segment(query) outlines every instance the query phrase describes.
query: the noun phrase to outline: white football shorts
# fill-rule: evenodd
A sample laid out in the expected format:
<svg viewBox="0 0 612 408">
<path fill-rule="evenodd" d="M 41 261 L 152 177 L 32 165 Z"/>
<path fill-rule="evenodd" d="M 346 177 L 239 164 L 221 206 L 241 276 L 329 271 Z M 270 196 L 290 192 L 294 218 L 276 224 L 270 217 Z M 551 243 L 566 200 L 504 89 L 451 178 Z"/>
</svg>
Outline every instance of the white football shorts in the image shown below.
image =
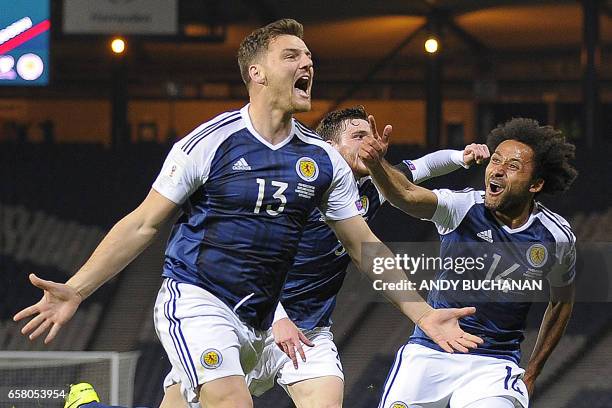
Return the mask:
<svg viewBox="0 0 612 408">
<path fill-rule="evenodd" d="M 518 408 L 528 408 L 529 400 L 526 387 L 522 380 L 525 371 L 516 364 L 508 360 L 471 354 L 441 352 L 418 344 L 405 344 L 398 352 L 394 363 L 386 381 L 378 408 L 418 408 L 422 407 L 433 408 L 462 408 L 483 398 L 500 397 L 508 399 Z"/>
<path fill-rule="evenodd" d="M 319 327 L 314 329 L 304 331 L 305 336 L 314 343 L 314 347 L 303 346 L 307 362 L 303 362 L 298 353 L 298 367 L 296 371 L 290 358 L 275 344 L 271 329 L 268 332 L 263 353 L 259 362 L 253 370 L 247 374 L 247 382 L 251 394 L 259 396 L 274 386 L 275 379 L 288 392 L 288 386 L 300 381 L 326 376 L 337 376 L 344 382 L 344 377 L 336 345 L 333 341 L 333 335 L 329 327 Z"/>
<path fill-rule="evenodd" d="M 180 382 L 182 392 L 187 402 L 195 402 L 199 400 L 198 389 L 200 385 L 213 380 L 234 375 L 244 375 L 255 367 L 263 351 L 266 331 L 258 331 L 242 322 L 230 308 L 208 291 L 194 285 L 179 282 L 166 278 L 159 291 L 154 310 L 154 318 L 156 331 L 172 365 L 171 374 L 167 377 L 165 386 Z"/>
</svg>

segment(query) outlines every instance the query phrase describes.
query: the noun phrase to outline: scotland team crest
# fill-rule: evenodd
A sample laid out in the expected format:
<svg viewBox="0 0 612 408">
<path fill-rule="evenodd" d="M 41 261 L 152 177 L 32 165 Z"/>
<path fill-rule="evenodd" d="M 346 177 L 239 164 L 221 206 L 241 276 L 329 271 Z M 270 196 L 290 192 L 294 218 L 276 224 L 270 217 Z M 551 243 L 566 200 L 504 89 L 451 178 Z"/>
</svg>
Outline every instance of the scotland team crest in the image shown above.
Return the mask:
<svg viewBox="0 0 612 408">
<path fill-rule="evenodd" d="M 210 369 L 214 369 L 218 368 L 221 364 L 223 360 L 221 353 L 217 350 L 212 348 L 206 350 L 202 353 L 200 361 L 202 365 L 206 368 Z"/>
<path fill-rule="evenodd" d="M 305 181 L 310 182 L 316 180 L 318 176 L 319 172 L 318 166 L 316 162 L 312 159 L 308 157 L 302 157 L 297 161 L 296 166 L 296 171 L 299 176 Z"/>
<path fill-rule="evenodd" d="M 526 253 L 527 259 L 530 265 L 535 268 L 539 268 L 545 264 L 548 258 L 548 253 L 546 247 L 541 244 L 538 243 L 531 245 L 528 249 Z"/>
<path fill-rule="evenodd" d="M 408 408 L 408 406 L 404 403 L 400 401 L 397 401 L 391 404 L 390 408 Z"/>
<path fill-rule="evenodd" d="M 361 206 L 363 213 L 363 214 L 367 214 L 369 207 L 369 200 L 367 196 L 365 195 L 364 195 L 360 197 Z"/>
</svg>

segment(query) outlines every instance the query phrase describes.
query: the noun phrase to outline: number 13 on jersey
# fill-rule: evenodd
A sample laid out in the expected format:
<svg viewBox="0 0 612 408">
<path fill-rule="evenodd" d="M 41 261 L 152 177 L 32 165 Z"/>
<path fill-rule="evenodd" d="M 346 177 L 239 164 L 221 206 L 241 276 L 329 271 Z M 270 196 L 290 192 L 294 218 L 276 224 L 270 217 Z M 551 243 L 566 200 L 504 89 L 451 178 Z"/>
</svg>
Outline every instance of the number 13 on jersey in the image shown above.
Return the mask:
<svg viewBox="0 0 612 408">
<path fill-rule="evenodd" d="M 273 209 L 271 204 L 267 205 L 266 212 L 270 215 L 274 216 L 278 215 L 283 212 L 287 199 L 285 195 L 283 194 L 288 187 L 288 183 L 276 181 L 271 181 L 271 185 L 278 188 L 273 194 L 273 198 L 280 201 L 279 206 L 275 209 Z M 261 209 L 264 198 L 265 193 L 266 179 L 257 178 L 256 181 L 259 187 L 257 201 L 254 210 L 254 214 L 259 214 Z"/>
</svg>

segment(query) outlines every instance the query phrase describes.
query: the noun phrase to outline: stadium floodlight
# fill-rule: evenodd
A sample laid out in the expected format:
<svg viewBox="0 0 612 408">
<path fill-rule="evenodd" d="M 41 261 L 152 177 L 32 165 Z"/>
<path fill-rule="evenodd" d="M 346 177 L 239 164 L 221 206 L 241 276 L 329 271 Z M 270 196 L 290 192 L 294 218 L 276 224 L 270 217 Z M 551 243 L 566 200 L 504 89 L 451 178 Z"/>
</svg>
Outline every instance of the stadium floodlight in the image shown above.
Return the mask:
<svg viewBox="0 0 612 408">
<path fill-rule="evenodd" d="M 430 54 L 433 54 L 439 51 L 439 44 L 438 40 L 434 37 L 430 37 L 425 41 L 424 45 L 425 51 Z"/>
<path fill-rule="evenodd" d="M 117 37 L 111 40 L 111 49 L 114 53 L 119 55 L 124 53 L 126 47 L 126 43 L 125 40 L 119 37 Z"/>
</svg>

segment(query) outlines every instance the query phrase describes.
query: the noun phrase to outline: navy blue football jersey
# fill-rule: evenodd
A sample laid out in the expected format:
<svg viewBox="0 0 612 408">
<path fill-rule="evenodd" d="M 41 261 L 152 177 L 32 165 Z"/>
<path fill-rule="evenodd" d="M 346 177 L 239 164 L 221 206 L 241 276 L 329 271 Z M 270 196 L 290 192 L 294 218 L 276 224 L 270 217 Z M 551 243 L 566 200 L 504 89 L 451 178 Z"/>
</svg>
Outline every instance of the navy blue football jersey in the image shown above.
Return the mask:
<svg viewBox="0 0 612 408">
<path fill-rule="evenodd" d="M 330 326 L 332 313 L 335 307 L 337 295 L 343 283 L 350 260 L 349 256 L 330 228 L 324 223 L 319 211 L 315 210 L 310 216 L 300 242 L 293 266 L 288 274 L 281 298 L 281 302 L 289 318 L 301 329 Z M 394 167 L 400 171 L 411 181 L 418 184 L 432 177 L 442 175 L 462 167 L 463 151 L 451 150 L 441 150 L 413 161 L 405 160 Z M 370 222 L 385 200 L 379 192 L 369 176 L 357 181 L 360 199 L 358 204 L 366 222 Z"/>
<path fill-rule="evenodd" d="M 484 259 L 482 268 L 462 269 L 460 273 L 450 268 L 439 270 L 436 276 L 438 280 L 459 280 L 469 282 L 509 280 L 517 282 L 540 278 L 547 279 L 551 286 L 561 287 L 572 283 L 575 273 L 575 237 L 566 220 L 537 203 L 525 224 L 514 230 L 503 224 L 484 206 L 484 192 L 471 190 L 456 192 L 448 190 L 435 190 L 439 203 L 432 220 L 437 226 L 441 241 L 440 255 L 441 259 L 478 258 Z M 531 293 L 527 290 L 443 290 L 431 289 L 428 295 L 428 303 L 435 308 L 456 308 L 470 306 L 476 306 L 476 314 L 461 319 L 460 325 L 465 331 L 483 338 L 484 343 L 469 353 L 506 359 L 520 363 L 520 347 L 531 302 Z M 442 351 L 417 325 L 408 342 L 419 344 Z"/>
<path fill-rule="evenodd" d="M 174 145 L 152 187 L 168 199 L 183 206 L 184 214 L 175 224 L 166 249 L 163 276 L 198 286 L 212 293 L 232 309 L 245 322 L 258 329 L 266 329 L 270 326 L 287 272 L 292 264 L 303 229 L 314 209 L 318 208 L 326 219 L 339 220 L 359 215 L 357 190 L 351 170 L 336 150 L 294 119 L 291 134 L 282 142 L 272 146 L 254 129 L 249 117 L 247 105 L 239 111 L 227 112 L 200 126 Z"/>
<path fill-rule="evenodd" d="M 282 292 L 281 302 L 289 318 L 300 328 L 305 329 L 331 325 L 331 315 L 334 309 L 337 295 L 345 278 L 347 268 L 350 262 L 350 257 L 329 226 L 326 225 L 320 212 L 316 209 L 310 215 L 299 244 L 293 266 L 290 270 Z M 373 217 L 384 201 L 370 177 L 365 177 L 358 181 L 360 199 L 358 204 L 364 218 L 368 221 Z"/>
</svg>

